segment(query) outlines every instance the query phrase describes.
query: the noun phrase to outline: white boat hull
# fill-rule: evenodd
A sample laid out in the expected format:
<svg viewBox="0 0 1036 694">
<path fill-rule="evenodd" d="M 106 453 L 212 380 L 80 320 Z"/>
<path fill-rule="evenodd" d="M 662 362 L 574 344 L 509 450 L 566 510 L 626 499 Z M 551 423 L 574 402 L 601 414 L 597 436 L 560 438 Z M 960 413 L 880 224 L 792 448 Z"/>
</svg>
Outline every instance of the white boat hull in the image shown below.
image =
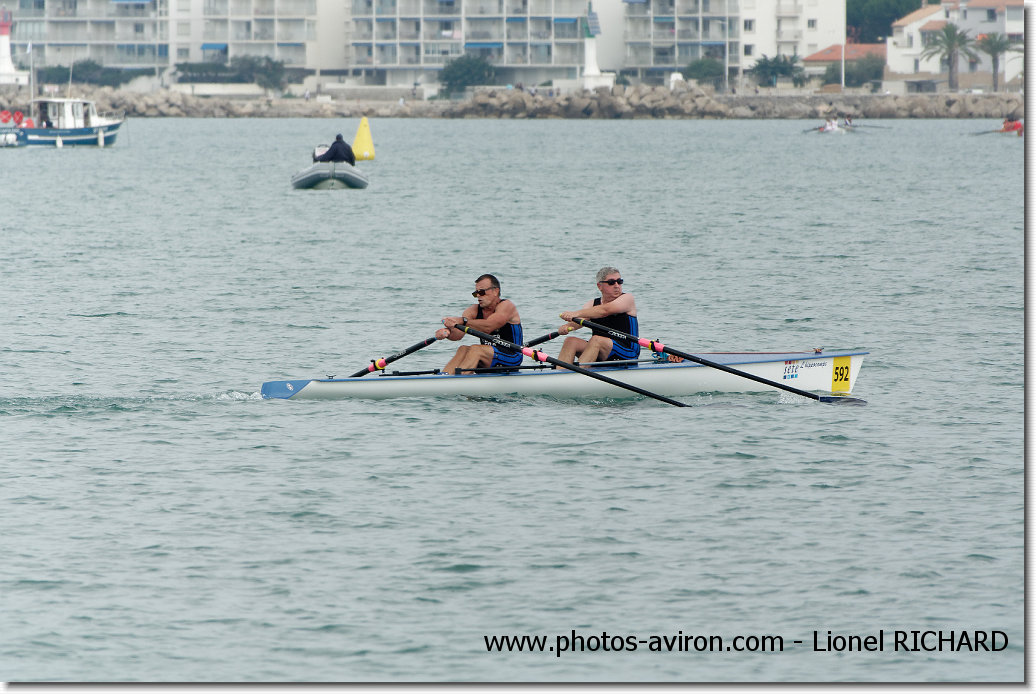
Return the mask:
<svg viewBox="0 0 1036 694">
<path fill-rule="evenodd" d="M 490 397 L 510 394 L 570 398 L 610 398 L 643 397 L 629 390 L 560 367 L 556 369 L 453 375 L 388 375 L 353 378 L 272 381 L 262 384 L 263 398 L 324 399 L 421 397 L 442 396 Z M 817 354 L 812 352 L 777 353 L 701 353 L 701 357 L 762 378 L 802 390 L 839 394 L 851 393 L 866 353 L 841 351 Z M 689 361 L 677 364 L 641 364 L 633 368 L 598 367 L 595 372 L 660 395 L 685 396 L 700 393 L 781 391 L 772 386 Z"/>
</svg>

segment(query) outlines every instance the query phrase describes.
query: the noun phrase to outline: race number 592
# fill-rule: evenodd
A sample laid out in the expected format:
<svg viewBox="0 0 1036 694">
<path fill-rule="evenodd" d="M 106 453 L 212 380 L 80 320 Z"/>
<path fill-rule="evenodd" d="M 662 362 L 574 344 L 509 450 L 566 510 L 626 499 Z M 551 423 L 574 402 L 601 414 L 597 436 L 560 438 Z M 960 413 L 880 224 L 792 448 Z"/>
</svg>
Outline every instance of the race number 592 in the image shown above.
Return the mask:
<svg viewBox="0 0 1036 694">
<path fill-rule="evenodd" d="M 831 389 L 832 392 L 848 392 L 850 389 L 850 370 L 851 358 L 847 356 L 833 358 L 832 384 Z"/>
</svg>

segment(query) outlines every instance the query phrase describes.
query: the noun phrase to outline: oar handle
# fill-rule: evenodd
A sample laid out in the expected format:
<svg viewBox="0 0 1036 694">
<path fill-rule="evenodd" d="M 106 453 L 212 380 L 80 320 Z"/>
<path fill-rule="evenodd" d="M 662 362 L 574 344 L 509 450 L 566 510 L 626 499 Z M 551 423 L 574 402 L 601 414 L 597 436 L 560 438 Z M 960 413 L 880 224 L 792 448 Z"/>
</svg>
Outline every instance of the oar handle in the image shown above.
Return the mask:
<svg viewBox="0 0 1036 694">
<path fill-rule="evenodd" d="M 563 361 L 554 358 L 530 347 L 518 345 L 498 337 L 458 323 L 454 328 L 503 348 L 518 351 L 535 360 L 552 364 L 640 394 L 678 407 L 688 407 L 689 405 L 643 389 Z"/>
<path fill-rule="evenodd" d="M 576 317 L 571 321 L 612 336 L 633 341 L 656 352 L 660 352 L 677 356 L 707 366 L 806 397 L 819 401 L 828 402 L 822 396 L 745 372 L 678 350 L 666 346 L 660 342 L 646 339 L 584 319 Z"/>
<path fill-rule="evenodd" d="M 372 360 L 371 364 L 359 371 L 350 375 L 350 379 L 360 377 L 377 370 L 383 370 L 386 365 L 423 348 L 437 341 L 437 339 L 434 335 L 390 356 Z"/>
</svg>

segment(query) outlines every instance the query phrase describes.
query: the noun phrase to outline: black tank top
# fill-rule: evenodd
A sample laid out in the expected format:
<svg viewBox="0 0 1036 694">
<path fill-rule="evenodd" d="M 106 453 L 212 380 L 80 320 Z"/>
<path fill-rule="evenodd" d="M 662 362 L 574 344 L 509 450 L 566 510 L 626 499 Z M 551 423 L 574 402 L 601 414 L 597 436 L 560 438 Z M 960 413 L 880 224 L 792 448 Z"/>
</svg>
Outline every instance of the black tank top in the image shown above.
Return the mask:
<svg viewBox="0 0 1036 694">
<path fill-rule="evenodd" d="M 604 326 L 639 337 L 638 324 L 637 317 L 626 313 L 619 313 L 596 319 L 593 321 Z M 603 332 L 596 329 L 592 329 L 593 334 L 609 337 L 615 342 L 627 348 L 632 347 L 632 342 L 627 339 L 610 336 Z M 602 299 L 599 297 L 594 300 L 594 306 L 600 306 Z"/>
<path fill-rule="evenodd" d="M 523 333 L 521 323 L 515 324 L 505 323 L 501 328 L 491 333 L 493 335 L 517 345 L 523 345 Z M 484 319 L 482 306 L 480 304 L 477 309 L 476 319 Z M 497 346 L 502 352 L 510 354 L 518 354 L 517 350 L 513 350 Z M 486 340 L 481 339 L 482 344 L 490 344 Z"/>
</svg>

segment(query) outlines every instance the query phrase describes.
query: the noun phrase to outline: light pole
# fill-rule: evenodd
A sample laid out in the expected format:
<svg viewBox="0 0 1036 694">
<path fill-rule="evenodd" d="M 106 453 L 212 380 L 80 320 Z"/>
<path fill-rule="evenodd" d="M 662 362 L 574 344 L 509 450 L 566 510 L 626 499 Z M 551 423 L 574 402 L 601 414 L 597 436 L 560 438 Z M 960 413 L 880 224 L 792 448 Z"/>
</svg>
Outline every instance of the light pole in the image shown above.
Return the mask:
<svg viewBox="0 0 1036 694">
<path fill-rule="evenodd" d="M 842 24 L 843 30 L 843 38 L 841 50 L 841 88 L 844 93 L 845 87 L 845 64 L 847 24 L 847 0 L 843 4 L 843 20 Z"/>
</svg>

